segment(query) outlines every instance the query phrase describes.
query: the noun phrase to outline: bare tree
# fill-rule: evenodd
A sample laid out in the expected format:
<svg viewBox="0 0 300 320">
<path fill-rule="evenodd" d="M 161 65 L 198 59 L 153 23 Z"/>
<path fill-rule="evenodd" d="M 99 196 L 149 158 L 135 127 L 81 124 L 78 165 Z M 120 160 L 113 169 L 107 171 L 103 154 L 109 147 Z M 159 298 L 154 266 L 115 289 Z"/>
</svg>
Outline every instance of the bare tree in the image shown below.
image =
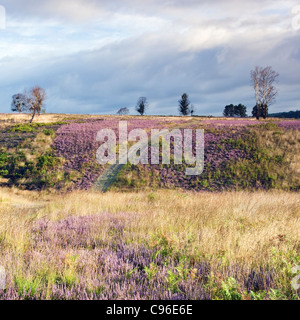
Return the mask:
<svg viewBox="0 0 300 320">
<path fill-rule="evenodd" d="M 274 85 L 279 74 L 273 70 L 271 66 L 268 66 L 264 68 L 256 66 L 254 70 L 251 71 L 251 80 L 253 87 L 255 91 L 256 99 L 256 118 L 259 120 L 261 113 L 265 119 L 268 113 L 268 108 L 271 104 L 275 102 L 275 99 L 278 93 L 278 91 Z"/>
<path fill-rule="evenodd" d="M 36 114 L 38 114 L 38 115 L 45 110 L 44 106 L 44 102 L 46 98 L 46 93 L 44 89 L 38 86 L 34 86 L 30 91 L 23 94 L 17 94 L 12 97 L 13 98 L 12 105 L 11 107 L 13 112 L 28 112 L 32 114 L 32 115 L 30 122 L 31 124 Z"/>
<path fill-rule="evenodd" d="M 44 107 L 44 102 L 46 98 L 46 93 L 44 89 L 38 86 L 36 86 L 31 89 L 29 94 L 27 97 L 28 100 L 29 110 L 32 114 L 32 117 L 30 121 L 31 124 L 36 114 L 38 114 L 38 115 L 45 110 Z"/>
</svg>

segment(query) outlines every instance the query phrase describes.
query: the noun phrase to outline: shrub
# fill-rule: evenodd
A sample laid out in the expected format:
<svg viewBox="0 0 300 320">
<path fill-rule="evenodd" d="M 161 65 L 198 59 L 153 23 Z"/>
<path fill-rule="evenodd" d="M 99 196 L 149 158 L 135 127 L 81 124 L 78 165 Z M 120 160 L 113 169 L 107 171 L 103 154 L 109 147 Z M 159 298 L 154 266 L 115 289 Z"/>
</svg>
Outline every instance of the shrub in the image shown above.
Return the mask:
<svg viewBox="0 0 300 320">
<path fill-rule="evenodd" d="M 222 287 L 219 292 L 221 299 L 226 300 L 241 300 L 242 298 L 241 294 L 238 291 L 238 284 L 236 280 L 232 277 L 231 277 L 226 280 L 227 281 L 222 281 Z"/>
<path fill-rule="evenodd" d="M 53 129 L 45 129 L 43 132 L 45 135 L 53 137 L 55 136 L 55 133 Z"/>
<path fill-rule="evenodd" d="M 29 124 L 19 124 L 17 125 L 12 127 L 9 131 L 12 132 L 33 132 L 37 130 L 35 128 L 36 126 Z"/>
</svg>

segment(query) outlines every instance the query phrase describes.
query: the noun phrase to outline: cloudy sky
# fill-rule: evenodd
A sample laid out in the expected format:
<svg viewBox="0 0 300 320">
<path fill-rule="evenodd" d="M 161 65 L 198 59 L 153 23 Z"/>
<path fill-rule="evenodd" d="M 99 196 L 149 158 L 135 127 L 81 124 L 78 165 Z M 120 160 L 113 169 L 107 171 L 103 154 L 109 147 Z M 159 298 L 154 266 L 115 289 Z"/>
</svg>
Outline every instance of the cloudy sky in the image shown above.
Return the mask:
<svg viewBox="0 0 300 320">
<path fill-rule="evenodd" d="M 148 114 L 178 114 L 178 100 L 183 93 L 187 92 L 199 115 L 221 115 L 225 105 L 242 103 L 247 105 L 249 114 L 255 102 L 254 93 L 250 85 L 250 71 L 256 66 L 271 66 L 280 74 L 278 88 L 280 92 L 276 102 L 270 109 L 274 112 L 300 109 L 300 0 L 269 1 L 260 0 L 109 0 L 0 0 L 0 78 L 0 112 L 10 112 L 11 95 L 38 84 L 47 90 L 47 113 L 66 113 L 115 114 L 120 107 L 128 107 L 134 115 L 134 107 L 139 97 L 146 96 L 149 102 Z"/>
</svg>

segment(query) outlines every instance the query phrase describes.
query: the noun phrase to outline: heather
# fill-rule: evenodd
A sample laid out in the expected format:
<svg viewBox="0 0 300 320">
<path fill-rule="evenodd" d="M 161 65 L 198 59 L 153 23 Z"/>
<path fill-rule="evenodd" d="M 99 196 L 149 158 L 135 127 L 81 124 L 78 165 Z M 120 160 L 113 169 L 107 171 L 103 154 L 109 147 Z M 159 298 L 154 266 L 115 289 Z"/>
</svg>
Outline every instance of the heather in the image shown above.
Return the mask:
<svg viewBox="0 0 300 320">
<path fill-rule="evenodd" d="M 170 165 L 143 165 L 134 166 L 129 164 L 118 176 L 113 187 L 127 189 L 133 188 L 138 189 L 149 188 L 182 188 L 188 190 L 204 191 L 247 190 L 276 189 L 299 190 L 300 184 L 300 177 L 296 165 L 299 161 L 299 146 L 300 132 L 290 125 L 283 127 L 279 124 L 271 122 L 259 122 L 248 120 L 226 120 L 222 121 L 204 120 L 195 125 L 193 129 L 204 128 L 205 134 L 204 170 L 201 176 L 185 176 L 186 164 L 176 166 L 172 161 Z M 174 145 L 172 144 L 171 149 L 174 153 Z"/>
<path fill-rule="evenodd" d="M 98 164 L 96 160 L 96 152 L 101 144 L 96 141 L 97 132 L 104 129 L 111 129 L 115 131 L 117 139 L 119 139 L 119 124 L 120 118 L 113 119 L 109 119 L 91 120 L 93 119 L 80 123 L 72 123 L 62 126 L 57 132 L 57 136 L 54 142 L 54 147 L 58 156 L 63 158 L 67 161 L 64 165 L 64 171 L 67 173 L 71 173 L 75 171 L 80 174 L 80 177 L 70 185 L 69 189 L 87 189 L 93 186 L 97 179 L 106 168 Z M 136 119 L 125 119 L 128 124 L 128 133 L 134 129 L 139 128 L 149 131 L 152 129 L 163 129 L 180 122 L 177 121 L 151 120 Z"/>
<path fill-rule="evenodd" d="M 186 164 L 176 165 L 172 162 L 168 165 L 133 166 L 129 164 L 121 169 L 109 187 L 123 190 L 153 188 L 179 188 L 187 190 L 204 191 L 276 189 L 299 190 L 299 174 L 296 169 L 297 157 L 299 146 L 299 121 L 286 120 L 274 121 L 258 121 L 251 119 L 224 119 L 149 117 L 81 117 L 73 116 L 57 118 L 53 116 L 52 122 L 27 124 L 22 123 L 4 126 L 1 130 L 0 173 L 2 177 L 0 184 L 4 186 L 18 186 L 19 188 L 32 190 L 51 189 L 70 191 L 76 189 L 88 190 L 94 187 L 97 181 L 110 167 L 99 165 L 96 159 L 96 152 L 100 145 L 96 140 L 97 132 L 103 129 L 110 129 L 114 130 L 118 139 L 119 120 L 124 120 L 128 121 L 128 132 L 137 128 L 145 129 L 150 134 L 151 129 L 181 129 L 188 128 L 205 130 L 205 162 L 204 171 L 201 176 L 189 177 L 185 175 Z M 174 144 L 170 145 L 173 154 Z"/>
<path fill-rule="evenodd" d="M 149 149 L 149 166 L 134 166 L 129 164 L 124 167 L 111 187 L 121 189 L 141 189 L 149 187 L 162 188 L 180 188 L 199 191 L 203 190 L 218 191 L 232 189 L 238 190 L 243 189 L 266 189 L 277 188 L 297 190 L 299 186 L 299 175 L 292 170 L 285 170 L 290 159 L 286 159 L 286 141 L 290 138 L 292 129 L 297 129 L 297 121 L 291 121 L 275 123 L 268 121 L 264 121 L 233 119 L 226 120 L 214 119 L 185 119 L 181 120 L 157 119 L 140 119 L 128 118 L 128 132 L 136 128 L 146 129 L 149 134 L 151 129 L 164 129 L 189 128 L 205 130 L 205 169 L 201 177 L 189 177 L 185 175 L 186 164 L 180 165 L 151 165 L 150 148 Z M 119 119 L 110 119 L 90 120 L 85 123 L 72 123 L 61 127 L 58 131 L 54 144 L 57 154 L 67 160 L 64 166 L 65 173 L 74 172 L 81 173 L 76 181 L 72 181 L 70 189 L 90 189 L 107 168 L 97 164 L 95 157 L 96 150 L 101 145 L 96 140 L 96 135 L 99 130 L 109 128 L 113 129 L 118 139 Z M 282 137 L 280 144 L 269 141 L 260 142 L 260 136 L 269 132 Z M 294 153 L 292 142 L 287 153 Z M 296 136 L 290 140 L 297 140 L 300 132 L 296 131 Z M 174 144 L 171 144 L 171 153 L 174 153 Z M 277 149 L 275 155 L 273 149 Z M 285 180 L 288 175 L 288 182 Z M 274 139 L 268 136 L 270 140 Z"/>
<path fill-rule="evenodd" d="M 6 290 L 0 290 L 0 299 L 29 300 L 111 300 L 115 299 L 220 300 L 299 300 L 299 292 L 292 288 L 293 268 L 300 264 L 299 219 L 299 150 L 299 122 L 278 120 L 225 119 L 152 117 L 71 116 L 43 115 L 32 125 L 16 122 L 16 116 L 0 126 L 0 217 L 0 268 L 4 267 L 6 274 Z M 100 144 L 95 138 L 100 129 L 113 129 L 118 137 L 119 120 L 128 120 L 128 132 L 136 128 L 145 129 L 149 134 L 151 129 L 191 129 L 205 129 L 205 165 L 202 175 L 189 177 L 185 175 L 186 163 L 165 165 L 119 165 L 105 192 L 95 192 L 95 183 L 114 167 L 98 165 L 95 153 Z M 171 155 L 177 147 L 171 140 Z"/>
<path fill-rule="evenodd" d="M 101 145 L 96 140 L 97 132 L 103 129 L 111 128 L 118 134 L 119 120 L 106 120 L 108 121 L 101 120 L 89 121 L 82 123 L 71 123 L 61 127 L 54 142 L 55 149 L 58 155 L 66 159 L 66 163 L 64 165 L 64 170 L 68 173 L 73 171 L 82 172 L 82 176 L 74 183 L 75 187 L 85 189 L 92 187 L 95 181 L 105 168 L 97 164 L 95 156 L 97 148 Z"/>
<path fill-rule="evenodd" d="M 279 121 L 278 124 L 280 127 L 291 130 L 300 130 L 300 122 L 299 120 L 296 120 L 292 121 Z"/>
<path fill-rule="evenodd" d="M 2 218 L 0 228 L 1 247 L 0 260 L 7 273 L 7 288 L 0 292 L 0 299 L 104 300 L 111 299 L 224 300 L 299 299 L 297 292 L 291 287 L 292 267 L 300 263 L 299 248 L 299 227 L 298 194 L 281 193 L 243 193 L 201 194 L 167 191 L 147 193 L 109 193 L 104 194 L 76 192 L 64 196 L 3 190 L 1 194 L 0 211 Z"/>
<path fill-rule="evenodd" d="M 216 127 L 242 127 L 256 125 L 260 124 L 261 122 L 257 120 L 233 119 L 219 120 L 221 119 L 208 119 L 206 120 L 202 120 L 201 123 L 202 123 L 207 127 L 215 128 Z"/>
</svg>

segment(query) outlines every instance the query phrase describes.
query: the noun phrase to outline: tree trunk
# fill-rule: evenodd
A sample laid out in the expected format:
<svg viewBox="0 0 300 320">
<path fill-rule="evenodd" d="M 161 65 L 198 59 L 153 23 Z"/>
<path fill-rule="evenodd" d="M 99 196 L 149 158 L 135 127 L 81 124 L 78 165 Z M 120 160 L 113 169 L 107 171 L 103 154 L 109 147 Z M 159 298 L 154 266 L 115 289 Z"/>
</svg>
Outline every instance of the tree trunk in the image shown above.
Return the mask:
<svg viewBox="0 0 300 320">
<path fill-rule="evenodd" d="M 30 125 L 31 124 L 35 116 L 35 111 L 33 111 L 33 113 L 32 117 L 30 121 Z"/>
</svg>

